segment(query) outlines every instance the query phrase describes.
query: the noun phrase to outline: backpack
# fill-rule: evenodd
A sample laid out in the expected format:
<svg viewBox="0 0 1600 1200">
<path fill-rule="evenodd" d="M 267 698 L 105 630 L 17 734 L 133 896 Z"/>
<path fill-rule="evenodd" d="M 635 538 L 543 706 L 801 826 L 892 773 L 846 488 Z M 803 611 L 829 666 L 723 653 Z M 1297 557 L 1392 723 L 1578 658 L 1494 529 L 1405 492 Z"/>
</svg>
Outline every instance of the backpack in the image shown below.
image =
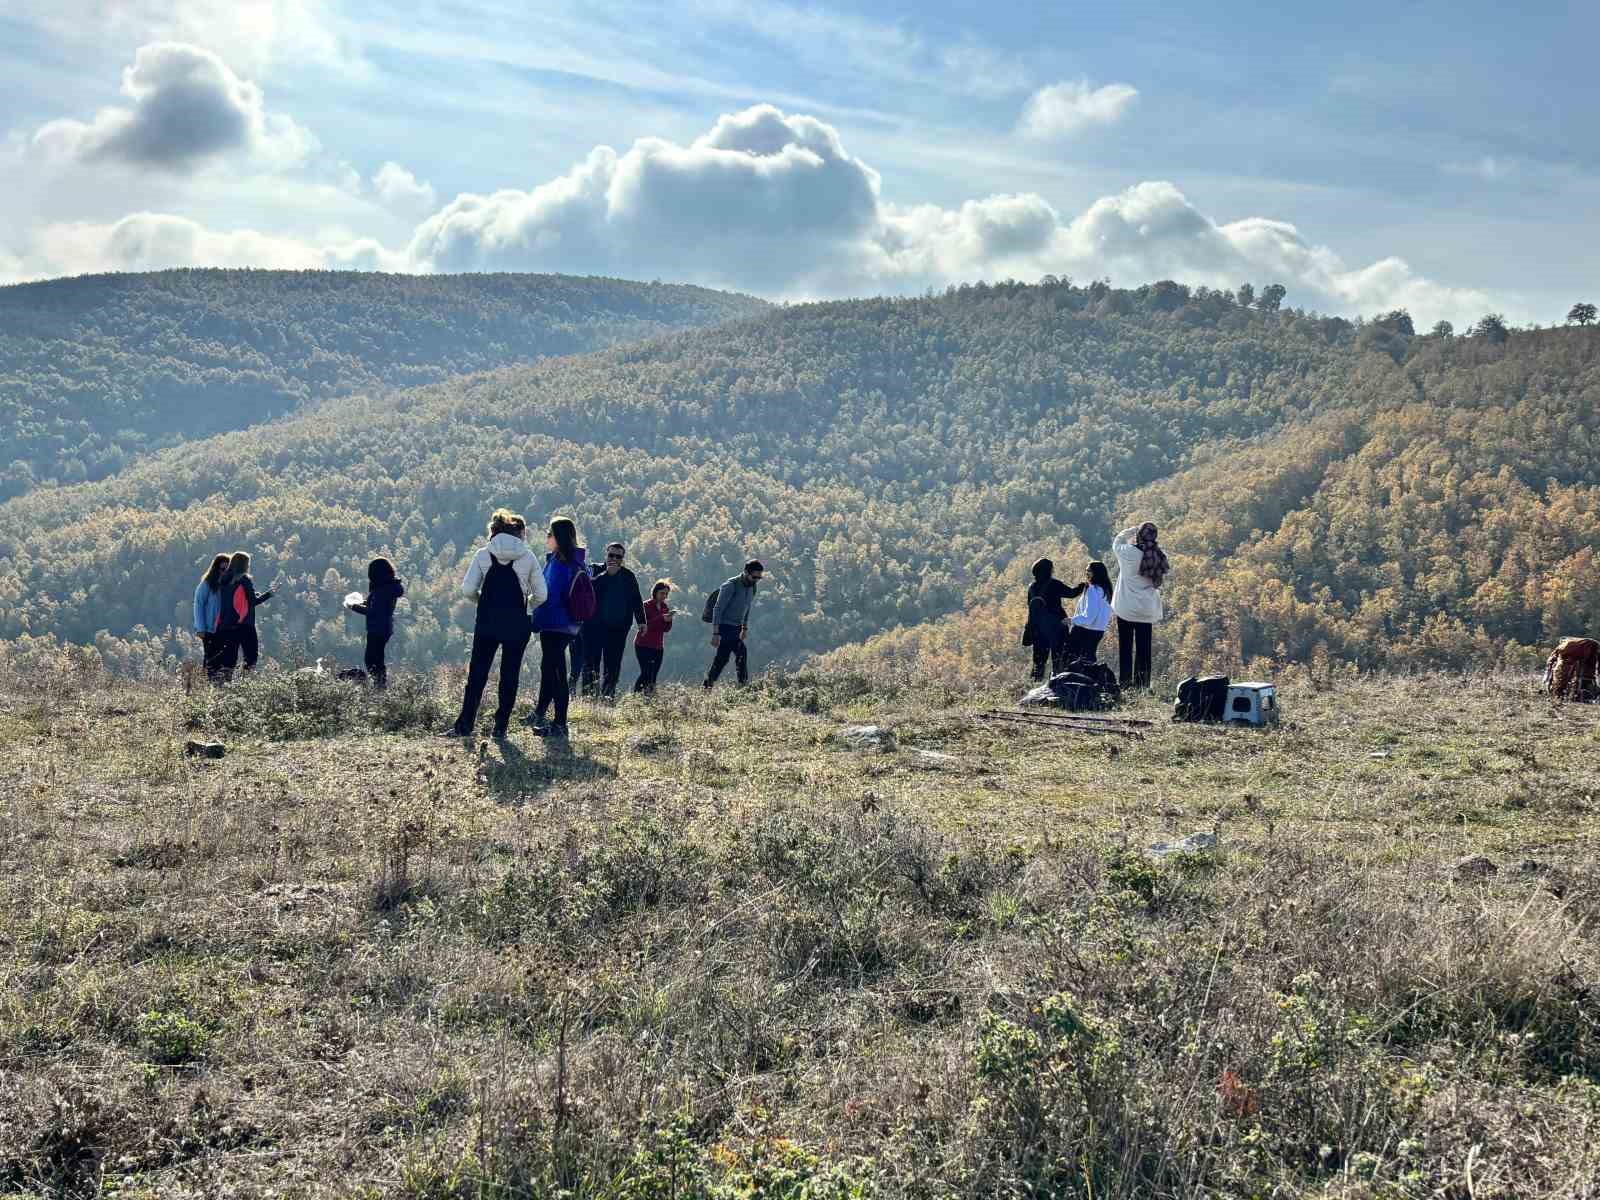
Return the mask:
<svg viewBox="0 0 1600 1200">
<path fill-rule="evenodd" d="M 1199 722 L 1216 722 L 1223 718 L 1226 707 L 1230 678 L 1222 674 L 1185 678 L 1177 686 L 1172 720 L 1176 721 Z"/>
<path fill-rule="evenodd" d="M 515 641 L 531 634 L 531 625 L 526 608 L 526 598 L 519 578 L 511 565 L 500 561 L 491 554 L 489 568 L 485 573 L 480 591 L 475 628 L 478 632 L 503 641 Z"/>
<path fill-rule="evenodd" d="M 1117 707 L 1121 702 L 1120 688 L 1113 673 L 1101 663 L 1079 659 L 1065 664 L 1064 670 L 1052 676 L 1047 686 L 1056 698 L 1056 706 L 1071 711 L 1098 711 Z"/>
<path fill-rule="evenodd" d="M 246 622 L 250 611 L 249 598 L 242 579 L 225 578 L 220 589 L 218 614 L 214 631 L 220 632 L 236 629 Z"/>
<path fill-rule="evenodd" d="M 721 587 L 719 586 L 711 591 L 706 597 L 701 616 L 702 622 L 709 624 L 713 622 L 716 605 L 720 596 Z"/>
<path fill-rule="evenodd" d="M 567 598 L 567 608 L 572 620 L 578 623 L 588 622 L 594 616 L 597 609 L 597 598 L 590 573 L 584 569 L 579 569 L 572 579 Z"/>
</svg>

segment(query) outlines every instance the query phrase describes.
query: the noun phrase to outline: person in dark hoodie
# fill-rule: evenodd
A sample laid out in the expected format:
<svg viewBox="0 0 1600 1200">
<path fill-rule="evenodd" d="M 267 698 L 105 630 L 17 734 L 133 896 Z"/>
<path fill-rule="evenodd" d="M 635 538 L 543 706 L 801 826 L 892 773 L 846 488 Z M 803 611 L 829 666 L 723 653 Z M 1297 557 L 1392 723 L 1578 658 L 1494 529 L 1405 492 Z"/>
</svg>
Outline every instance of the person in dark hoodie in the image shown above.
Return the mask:
<svg viewBox="0 0 1600 1200">
<path fill-rule="evenodd" d="M 1032 566 L 1033 581 L 1027 591 L 1028 605 L 1027 630 L 1030 636 L 1033 659 L 1032 679 L 1044 680 L 1046 662 L 1055 673 L 1061 669 L 1066 643 L 1067 618 L 1063 605 L 1063 599 L 1074 597 L 1084 589 L 1070 587 L 1054 577 L 1054 565 L 1052 559 L 1040 557 Z"/>
<path fill-rule="evenodd" d="M 586 549 L 577 544 L 577 532 L 574 521 L 558 516 L 551 521 L 547 531 L 547 547 L 543 575 L 547 597 L 533 613 L 533 624 L 539 635 L 541 650 L 541 683 L 536 709 L 526 721 L 539 736 L 564 740 L 568 735 L 567 722 L 569 699 L 567 660 L 570 643 L 581 627 L 570 612 L 569 601 L 575 576 L 587 573 Z M 554 720 L 546 723 L 546 714 L 553 708 Z"/>
<path fill-rule="evenodd" d="M 405 595 L 405 588 L 391 561 L 383 556 L 370 561 L 368 569 L 369 590 L 365 601 L 352 605 L 350 611 L 366 616 L 366 642 L 364 665 L 374 686 L 381 691 L 386 687 L 387 677 L 385 651 L 394 629 L 394 612 L 397 601 Z"/>
<path fill-rule="evenodd" d="M 462 582 L 460 591 L 477 605 L 469 669 L 460 714 L 445 736 L 470 738 L 474 731 L 479 706 L 497 650 L 500 655 L 498 702 L 494 723 L 494 738 L 505 738 L 517 696 L 521 663 L 532 633 L 529 611 L 546 600 L 545 577 L 536 569 L 536 556 L 525 540 L 526 522 L 520 515 L 498 508 L 489 519 L 489 543 L 475 552 Z"/>
<path fill-rule="evenodd" d="M 244 661 L 243 671 L 250 672 L 255 668 L 259 657 L 259 644 L 255 616 L 256 609 L 273 597 L 273 590 L 257 593 L 250 573 L 251 558 L 247 553 L 237 552 L 231 556 L 228 570 L 219 587 L 221 602 L 217 631 L 221 644 L 221 679 L 231 681 L 242 654 Z"/>
<path fill-rule="evenodd" d="M 598 676 L 600 696 L 605 699 L 615 699 L 622 661 L 630 629 L 636 624 L 642 627 L 646 624 L 644 605 L 636 575 L 624 565 L 626 547 L 618 541 L 607 545 L 604 565 L 591 571 L 596 600 L 595 614 L 583 627 L 582 636 L 585 652 L 583 691 L 593 696 Z"/>
</svg>

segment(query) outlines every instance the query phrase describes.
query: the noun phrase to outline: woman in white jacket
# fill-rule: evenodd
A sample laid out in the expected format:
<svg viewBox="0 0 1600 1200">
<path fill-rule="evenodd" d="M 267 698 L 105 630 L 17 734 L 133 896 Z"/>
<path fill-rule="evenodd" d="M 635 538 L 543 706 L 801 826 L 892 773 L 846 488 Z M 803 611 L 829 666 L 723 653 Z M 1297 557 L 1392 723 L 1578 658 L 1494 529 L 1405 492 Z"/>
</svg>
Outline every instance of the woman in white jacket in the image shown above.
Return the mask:
<svg viewBox="0 0 1600 1200">
<path fill-rule="evenodd" d="M 521 663 L 533 630 L 529 612 L 547 599 L 547 587 L 532 549 L 525 540 L 526 524 L 524 517 L 500 508 L 490 516 L 488 543 L 474 554 L 462 582 L 460 592 L 477 604 L 469 669 L 461 710 L 446 736 L 472 737 L 478 709 L 497 650 L 500 655 L 498 705 L 494 720 L 494 737 L 504 738 L 518 693 Z"/>
<path fill-rule="evenodd" d="M 1151 646 L 1152 626 L 1163 619 L 1164 611 L 1159 590 L 1170 568 L 1169 562 L 1157 543 L 1157 527 L 1152 523 L 1147 522 L 1124 530 L 1114 538 L 1113 549 L 1119 568 L 1111 604 L 1118 628 L 1120 680 L 1122 687 L 1149 688 L 1151 675 Z"/>
<path fill-rule="evenodd" d="M 1069 659 L 1097 661 L 1098 647 L 1111 618 L 1110 602 L 1113 588 L 1105 563 L 1097 559 L 1088 563 L 1078 596 L 1067 640 L 1066 654 Z"/>
</svg>

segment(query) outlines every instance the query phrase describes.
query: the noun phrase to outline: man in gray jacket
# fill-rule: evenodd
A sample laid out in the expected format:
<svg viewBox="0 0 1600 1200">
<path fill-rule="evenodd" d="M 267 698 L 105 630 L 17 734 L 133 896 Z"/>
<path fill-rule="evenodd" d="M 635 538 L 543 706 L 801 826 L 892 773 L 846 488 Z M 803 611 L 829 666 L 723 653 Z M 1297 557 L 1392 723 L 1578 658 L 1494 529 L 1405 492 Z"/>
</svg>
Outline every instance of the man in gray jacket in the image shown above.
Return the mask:
<svg viewBox="0 0 1600 1200">
<path fill-rule="evenodd" d="M 752 559 L 746 563 L 741 574 L 730 579 L 721 586 L 713 611 L 711 643 L 716 652 L 704 684 L 706 690 L 711 690 L 731 655 L 735 659 L 738 683 L 743 686 L 749 682 L 747 651 L 745 643 L 749 617 L 758 584 L 764 575 L 764 565 L 758 560 Z"/>
</svg>

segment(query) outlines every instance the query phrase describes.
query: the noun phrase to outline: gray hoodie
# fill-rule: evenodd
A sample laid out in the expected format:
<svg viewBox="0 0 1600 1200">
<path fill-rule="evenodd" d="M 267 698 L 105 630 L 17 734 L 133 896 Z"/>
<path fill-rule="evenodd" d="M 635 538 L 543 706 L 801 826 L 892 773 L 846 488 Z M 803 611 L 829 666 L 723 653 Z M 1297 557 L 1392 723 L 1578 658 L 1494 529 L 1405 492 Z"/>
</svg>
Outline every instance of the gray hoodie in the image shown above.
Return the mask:
<svg viewBox="0 0 1600 1200">
<path fill-rule="evenodd" d="M 713 625 L 747 626 L 756 590 L 756 583 L 747 583 L 742 572 L 721 585 L 713 612 Z"/>
</svg>

